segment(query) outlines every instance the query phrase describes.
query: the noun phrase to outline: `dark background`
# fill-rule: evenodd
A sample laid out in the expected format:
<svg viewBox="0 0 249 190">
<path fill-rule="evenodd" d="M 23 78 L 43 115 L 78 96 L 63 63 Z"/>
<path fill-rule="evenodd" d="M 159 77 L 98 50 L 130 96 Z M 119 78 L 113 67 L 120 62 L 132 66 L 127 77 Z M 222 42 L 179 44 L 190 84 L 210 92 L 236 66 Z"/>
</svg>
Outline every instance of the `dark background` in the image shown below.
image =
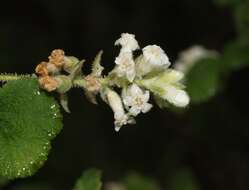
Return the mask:
<svg viewBox="0 0 249 190">
<path fill-rule="evenodd" d="M 64 113 L 64 129 L 54 142 L 52 151 L 44 167 L 34 176 L 28 179 L 16 181 L 5 188 L 10 189 L 14 186 L 22 183 L 39 182 L 45 182 L 50 184 L 56 189 L 62 190 L 70 189 L 83 170 L 92 167 L 96 167 L 103 170 L 104 181 L 119 180 L 129 172 L 134 171 L 156 179 L 162 186 L 166 188 L 171 175 L 181 168 L 190 168 L 202 189 L 223 190 L 249 190 L 249 158 L 248 149 L 249 145 L 248 112 L 247 89 L 248 69 L 244 69 L 231 75 L 224 90 L 207 103 L 192 106 L 183 113 L 177 114 L 168 110 L 161 110 L 156 107 L 149 113 L 138 117 L 136 125 L 123 128 L 118 134 L 114 131 L 112 111 L 102 102 L 97 106 L 93 105 L 87 101 L 82 91 L 77 89 L 70 92 L 70 104 L 71 114 Z M 236 35 L 231 9 L 218 7 L 210 0 L 170 0 L 136 1 L 128 0 L 124 1 L 84 0 L 29 0 L 19 1 L 9 0 L 1 3 L 0 20 L 0 72 L 33 73 L 36 65 L 47 57 L 52 49 L 63 48 L 67 54 L 88 60 L 85 72 L 89 70 L 90 64 L 96 54 L 100 49 L 104 49 L 103 63 L 109 71 L 112 67 L 114 59 L 119 50 L 114 47 L 114 41 L 124 32 L 134 33 L 141 47 L 150 44 L 158 44 L 166 51 L 173 63 L 179 52 L 194 44 L 201 44 L 210 49 L 221 51 L 226 43 L 234 39 Z"/>
</svg>

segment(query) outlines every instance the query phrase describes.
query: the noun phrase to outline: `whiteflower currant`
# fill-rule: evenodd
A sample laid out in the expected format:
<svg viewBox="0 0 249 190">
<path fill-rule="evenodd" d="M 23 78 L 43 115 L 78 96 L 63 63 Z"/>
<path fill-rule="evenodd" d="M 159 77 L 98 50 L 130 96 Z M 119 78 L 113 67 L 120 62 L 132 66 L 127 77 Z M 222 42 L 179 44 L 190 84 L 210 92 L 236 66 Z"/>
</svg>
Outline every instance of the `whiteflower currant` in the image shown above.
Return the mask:
<svg viewBox="0 0 249 190">
<path fill-rule="evenodd" d="M 136 116 L 141 112 L 144 113 L 148 112 L 152 107 L 152 104 L 148 103 L 148 102 L 150 98 L 150 93 L 148 90 L 144 91 L 136 84 L 132 84 L 126 89 L 125 87 L 122 92 L 122 96 L 123 102 L 126 108 L 131 115 Z"/>
<path fill-rule="evenodd" d="M 80 61 L 78 58 L 66 55 L 63 50 L 54 50 L 48 58 L 48 62 L 42 62 L 36 67 L 36 71 L 41 88 L 49 92 L 55 91 L 59 93 L 61 98 L 61 104 L 65 111 L 69 112 L 68 106 L 67 93 L 72 87 L 82 88 L 90 101 L 97 104 L 96 96 L 99 95 L 110 107 L 114 115 L 114 122 L 115 130 L 119 131 L 122 126 L 135 123 L 135 117 L 141 113 L 146 113 L 150 111 L 153 106 L 149 101 L 151 96 L 155 96 L 178 107 L 186 107 L 190 101 L 189 97 L 182 82 L 184 75 L 182 72 L 168 68 L 171 64 L 167 55 L 162 48 L 156 45 L 150 45 L 143 48 L 141 54 L 135 57 L 133 54 L 134 51 L 139 50 L 139 46 L 134 34 L 123 33 L 119 39 L 114 43 L 121 46 L 119 55 L 114 59 L 115 65 L 114 69 L 105 76 L 101 72 L 105 69 L 101 64 L 102 51 L 99 52 L 92 64 L 92 72 L 86 75 L 82 73 L 82 69 L 84 60 Z"/>
<path fill-rule="evenodd" d="M 133 56 L 131 52 L 123 52 L 119 54 L 119 55 L 115 60 L 115 62 L 117 66 L 115 71 L 118 77 L 125 77 L 131 82 L 133 81 L 136 75 L 135 67 L 135 63 L 133 59 Z"/>
<path fill-rule="evenodd" d="M 122 49 L 121 47 L 121 53 L 126 52 L 132 52 L 140 48 L 139 47 L 137 40 L 135 39 L 135 35 L 127 33 L 122 33 L 120 38 L 115 42 L 115 45 L 121 45 Z"/>
<path fill-rule="evenodd" d="M 133 123 L 133 119 L 127 114 L 126 114 L 123 106 L 122 101 L 120 97 L 115 91 L 108 89 L 106 90 L 106 94 L 108 102 L 108 103 L 112 109 L 114 113 L 114 117 L 115 121 L 114 120 L 115 127 L 115 131 L 117 131 L 118 132 L 123 125 L 129 124 Z"/>
<path fill-rule="evenodd" d="M 154 77 L 147 79 L 141 80 L 141 85 L 149 89 L 155 94 L 164 99 L 175 106 L 180 107 L 186 107 L 189 103 L 190 100 L 188 94 L 184 91 L 184 87 L 181 83 L 182 78 L 183 80 L 184 74 L 178 71 L 170 69 L 168 69 Z"/>
<path fill-rule="evenodd" d="M 133 51 L 134 51 L 140 48 L 139 47 L 138 43 L 135 38 L 135 35 L 130 34 L 126 33 L 122 33 L 124 34 L 121 34 L 121 38 L 116 41 L 115 44 L 116 45 L 120 45 L 121 47 L 120 53 L 119 55 L 115 60 L 116 66 L 114 69 L 114 73 L 116 73 L 118 77 L 126 77 L 130 83 L 131 82 L 134 80 L 134 79 L 136 75 L 135 64 L 133 57 Z"/>
<path fill-rule="evenodd" d="M 143 54 L 137 58 L 136 62 L 136 66 L 137 74 L 138 76 L 142 77 L 151 72 L 154 71 L 156 72 L 161 71 L 168 68 L 171 64 L 168 57 L 164 51 L 159 46 L 155 45 L 149 45 L 143 48 Z"/>
</svg>

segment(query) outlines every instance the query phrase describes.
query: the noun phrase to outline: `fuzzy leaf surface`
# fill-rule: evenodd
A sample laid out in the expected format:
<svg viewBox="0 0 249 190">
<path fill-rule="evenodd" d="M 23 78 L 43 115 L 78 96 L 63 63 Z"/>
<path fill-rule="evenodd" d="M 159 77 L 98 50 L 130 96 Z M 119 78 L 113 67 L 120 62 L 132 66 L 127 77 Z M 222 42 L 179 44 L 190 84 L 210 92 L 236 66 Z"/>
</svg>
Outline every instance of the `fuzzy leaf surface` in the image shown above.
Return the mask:
<svg viewBox="0 0 249 190">
<path fill-rule="evenodd" d="M 62 127 L 61 115 L 59 109 L 59 107 L 55 100 L 44 92 L 39 90 L 38 82 L 34 79 L 21 79 L 23 80 L 10 81 L 0 89 L 0 165 L 0 175 L 9 178 L 21 178 L 33 175 L 44 163 L 47 159 L 51 145 L 51 140 L 61 131 Z"/>
</svg>

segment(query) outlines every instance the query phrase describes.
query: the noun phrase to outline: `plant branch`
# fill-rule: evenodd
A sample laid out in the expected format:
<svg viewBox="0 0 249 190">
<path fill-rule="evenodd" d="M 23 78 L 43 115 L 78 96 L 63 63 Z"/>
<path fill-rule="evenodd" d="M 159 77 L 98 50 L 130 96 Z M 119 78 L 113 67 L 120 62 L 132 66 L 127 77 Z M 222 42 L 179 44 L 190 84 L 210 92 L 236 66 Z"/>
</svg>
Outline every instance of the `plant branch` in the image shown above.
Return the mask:
<svg viewBox="0 0 249 190">
<path fill-rule="evenodd" d="M 23 74 L 19 75 L 15 73 L 1 73 L 0 76 L 0 82 L 7 82 L 9 81 L 23 79 L 28 78 L 32 78 L 33 76 L 34 75 L 27 74 Z"/>
</svg>

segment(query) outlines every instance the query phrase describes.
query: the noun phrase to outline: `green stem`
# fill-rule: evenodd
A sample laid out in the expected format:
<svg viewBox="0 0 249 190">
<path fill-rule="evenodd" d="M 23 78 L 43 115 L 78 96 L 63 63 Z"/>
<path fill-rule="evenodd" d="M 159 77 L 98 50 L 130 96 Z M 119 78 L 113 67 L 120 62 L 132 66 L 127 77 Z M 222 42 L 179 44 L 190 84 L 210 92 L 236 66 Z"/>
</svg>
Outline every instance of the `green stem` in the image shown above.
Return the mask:
<svg viewBox="0 0 249 190">
<path fill-rule="evenodd" d="M 14 80 L 24 79 L 28 78 L 32 78 L 32 75 L 27 74 L 23 75 L 13 74 L 5 73 L 1 73 L 0 76 L 0 82 L 6 82 Z"/>
<path fill-rule="evenodd" d="M 111 79 L 110 81 L 110 78 L 106 77 L 107 78 L 102 78 L 98 81 L 104 86 L 111 86 L 110 83 Z"/>
<path fill-rule="evenodd" d="M 73 80 L 73 86 L 76 87 L 84 88 L 85 86 L 85 80 L 83 79 L 77 79 Z"/>
</svg>

